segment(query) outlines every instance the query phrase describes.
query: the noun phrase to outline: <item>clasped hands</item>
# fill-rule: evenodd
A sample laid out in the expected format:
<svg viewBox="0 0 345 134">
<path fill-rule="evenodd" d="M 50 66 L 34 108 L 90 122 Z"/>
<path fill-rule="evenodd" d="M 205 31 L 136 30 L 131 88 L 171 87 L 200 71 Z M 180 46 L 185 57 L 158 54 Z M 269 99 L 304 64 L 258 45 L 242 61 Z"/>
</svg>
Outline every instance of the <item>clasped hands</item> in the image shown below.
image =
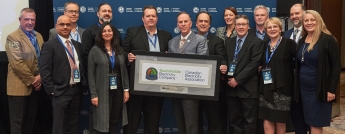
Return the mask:
<svg viewBox="0 0 345 134">
<path fill-rule="evenodd" d="M 42 83 L 40 75 L 36 75 L 35 78 L 35 79 L 32 84 L 32 86 L 36 89 L 34 90 L 39 91 L 41 89 Z"/>
<path fill-rule="evenodd" d="M 129 99 L 129 92 L 128 91 L 124 91 L 123 99 L 123 103 L 126 103 Z M 93 98 L 91 99 L 91 103 L 97 107 L 98 107 L 98 97 Z"/>
</svg>

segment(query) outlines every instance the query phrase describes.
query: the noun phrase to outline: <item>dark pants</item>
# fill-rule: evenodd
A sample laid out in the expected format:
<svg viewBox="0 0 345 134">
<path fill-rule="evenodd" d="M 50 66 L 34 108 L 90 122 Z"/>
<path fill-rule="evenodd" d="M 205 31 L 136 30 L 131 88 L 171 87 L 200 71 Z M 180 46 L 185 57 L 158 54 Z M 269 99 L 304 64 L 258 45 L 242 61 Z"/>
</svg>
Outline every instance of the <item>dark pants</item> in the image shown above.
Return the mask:
<svg viewBox="0 0 345 134">
<path fill-rule="evenodd" d="M 174 98 L 173 97 L 172 102 L 174 107 L 174 111 L 179 134 L 199 134 L 198 131 L 198 112 L 199 100 L 184 99 Z"/>
<path fill-rule="evenodd" d="M 29 96 L 8 96 L 10 118 L 11 134 L 32 134 L 33 132 L 36 116 L 37 109 L 38 105 L 38 92 L 33 89 L 31 90 L 33 90 Z"/>
<path fill-rule="evenodd" d="M 78 132 L 78 123 L 79 123 L 78 119 L 80 111 L 80 103 L 82 95 L 82 89 L 81 84 L 77 84 L 77 86 L 71 87 L 67 87 L 66 91 L 59 96 L 53 96 L 52 98 L 53 112 L 53 134 L 77 134 Z"/>
<path fill-rule="evenodd" d="M 205 112 L 207 118 L 208 130 L 208 134 L 225 134 L 226 132 L 227 115 L 226 110 L 226 105 L 225 94 L 220 94 L 219 99 L 218 101 L 202 100 L 200 100 L 199 109 L 198 119 L 199 123 L 199 133 L 202 134 L 203 132 L 203 112 Z"/>
<path fill-rule="evenodd" d="M 142 113 L 143 113 L 144 119 L 144 133 L 147 134 L 159 134 L 158 127 L 159 129 L 159 122 L 163 105 L 164 99 L 163 97 L 144 96 L 136 95 L 131 95 L 129 100 L 127 104 L 128 104 L 128 119 L 127 134 L 136 134 L 140 123 Z"/>
<path fill-rule="evenodd" d="M 117 134 L 117 126 L 118 122 L 121 122 L 122 111 L 123 101 L 123 89 L 121 88 L 119 88 L 115 90 L 110 90 L 109 93 L 109 109 L 110 113 L 109 124 L 109 132 L 100 132 L 96 130 L 94 130 L 92 134 Z"/>
<path fill-rule="evenodd" d="M 230 134 L 255 134 L 256 132 L 256 127 L 258 112 L 258 101 L 260 101 L 256 98 L 246 98 L 232 97 L 228 96 L 227 99 L 228 110 L 229 116 L 229 122 L 230 126 L 229 131 Z"/>
<path fill-rule="evenodd" d="M 297 103 L 294 101 L 292 101 L 291 104 L 290 115 L 291 113 L 291 119 L 295 129 L 295 134 L 306 134 L 309 129 L 309 125 L 305 123 L 303 110 L 302 103 L 302 102 Z"/>
</svg>

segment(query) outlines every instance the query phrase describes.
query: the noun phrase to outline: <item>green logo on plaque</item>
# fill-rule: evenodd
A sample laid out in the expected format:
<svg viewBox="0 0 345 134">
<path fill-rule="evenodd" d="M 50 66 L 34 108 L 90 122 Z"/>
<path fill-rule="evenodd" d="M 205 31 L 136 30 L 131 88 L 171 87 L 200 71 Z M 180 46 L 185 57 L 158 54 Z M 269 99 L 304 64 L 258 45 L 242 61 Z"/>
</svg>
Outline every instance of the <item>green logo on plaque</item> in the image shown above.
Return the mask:
<svg viewBox="0 0 345 134">
<path fill-rule="evenodd" d="M 152 67 L 151 67 L 147 69 L 146 74 L 146 79 L 151 80 L 157 80 L 158 79 L 157 74 L 158 74 L 156 69 Z"/>
</svg>

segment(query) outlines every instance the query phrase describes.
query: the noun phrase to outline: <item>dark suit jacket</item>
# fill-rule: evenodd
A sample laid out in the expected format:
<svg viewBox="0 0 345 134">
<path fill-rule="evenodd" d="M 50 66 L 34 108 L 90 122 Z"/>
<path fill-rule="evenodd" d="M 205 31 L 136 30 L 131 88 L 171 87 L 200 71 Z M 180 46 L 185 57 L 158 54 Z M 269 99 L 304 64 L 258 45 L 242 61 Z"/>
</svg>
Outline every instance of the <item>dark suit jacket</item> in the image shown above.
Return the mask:
<svg viewBox="0 0 345 134">
<path fill-rule="evenodd" d="M 145 28 L 142 24 L 142 26 L 128 28 L 127 31 L 127 32 L 122 44 L 122 49 L 126 52 L 125 56 L 133 50 L 137 50 L 150 51 L 148 36 Z M 159 42 L 160 52 L 163 52 L 168 51 L 168 43 L 172 36 L 169 32 L 163 30 L 157 29 L 158 40 Z"/>
<path fill-rule="evenodd" d="M 67 55 L 65 49 L 57 38 L 54 38 L 44 43 L 43 47 L 42 47 L 40 59 L 39 70 L 43 84 L 43 85 L 45 89 L 48 94 L 54 93 L 54 96 L 58 96 L 62 94 L 67 88 L 69 85 L 70 80 L 71 76 L 71 70 L 69 60 Z M 79 69 L 81 77 L 81 83 L 85 84 L 85 77 L 83 73 L 82 61 L 81 50 L 81 45 L 80 43 L 73 40 L 72 41 L 72 42 L 78 55 L 79 63 Z"/>
<path fill-rule="evenodd" d="M 207 43 L 209 51 L 209 55 L 216 55 L 221 56 L 222 59 L 221 64 L 222 65 L 227 65 L 226 60 L 225 61 L 226 56 L 224 46 L 224 42 L 220 37 L 213 35 L 209 33 L 207 36 Z"/>
<path fill-rule="evenodd" d="M 254 35 L 256 38 L 256 27 L 255 27 L 253 28 L 252 28 L 248 30 L 248 34 Z M 264 41 L 268 41 L 269 39 L 269 37 L 267 33 L 266 32 L 263 40 Z M 260 38 L 259 37 L 259 39 L 260 39 Z"/>
<path fill-rule="evenodd" d="M 227 90 L 227 95 L 230 96 L 236 97 L 237 96 L 241 98 L 258 98 L 259 85 L 258 76 L 258 67 L 260 66 L 262 57 L 263 49 L 263 41 L 258 38 L 255 36 L 248 34 L 244 42 L 240 51 L 237 56 L 237 65 L 233 76 L 236 81 L 237 81 L 238 85 L 237 87 L 233 88 L 229 86 Z M 229 63 L 233 61 L 234 54 L 236 45 L 236 41 L 237 37 L 236 37 L 229 39 L 226 43 L 225 48 L 227 56 L 227 63 Z"/>
<path fill-rule="evenodd" d="M 339 82 L 341 70 L 340 50 L 337 42 L 334 36 L 326 34 L 322 32 L 316 44 L 318 44 L 318 59 L 317 82 L 317 99 L 321 101 L 327 102 L 327 92 L 331 93 L 336 94 L 336 90 L 339 84 Z M 297 60 L 296 65 L 295 74 L 295 80 L 294 97 L 295 101 L 298 101 L 300 97 L 300 80 L 299 76 L 300 70 L 300 60 Z M 305 42 L 306 37 L 304 37 L 300 39 L 300 40 L 297 47 L 297 52 L 302 47 Z"/>
<path fill-rule="evenodd" d="M 294 28 L 293 28 L 289 29 L 289 30 L 284 32 L 283 37 L 290 39 L 291 34 L 292 35 Z"/>
</svg>

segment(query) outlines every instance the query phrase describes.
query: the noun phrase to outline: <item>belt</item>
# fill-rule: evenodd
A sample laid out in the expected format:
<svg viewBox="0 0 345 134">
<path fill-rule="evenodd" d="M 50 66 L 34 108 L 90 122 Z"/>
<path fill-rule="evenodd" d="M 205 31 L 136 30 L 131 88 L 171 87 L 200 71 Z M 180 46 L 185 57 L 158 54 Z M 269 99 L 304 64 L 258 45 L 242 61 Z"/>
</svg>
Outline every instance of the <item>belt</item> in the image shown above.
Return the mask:
<svg viewBox="0 0 345 134">
<path fill-rule="evenodd" d="M 69 87 L 73 88 L 78 86 L 80 84 L 78 83 L 74 84 L 70 84 Z"/>
</svg>

